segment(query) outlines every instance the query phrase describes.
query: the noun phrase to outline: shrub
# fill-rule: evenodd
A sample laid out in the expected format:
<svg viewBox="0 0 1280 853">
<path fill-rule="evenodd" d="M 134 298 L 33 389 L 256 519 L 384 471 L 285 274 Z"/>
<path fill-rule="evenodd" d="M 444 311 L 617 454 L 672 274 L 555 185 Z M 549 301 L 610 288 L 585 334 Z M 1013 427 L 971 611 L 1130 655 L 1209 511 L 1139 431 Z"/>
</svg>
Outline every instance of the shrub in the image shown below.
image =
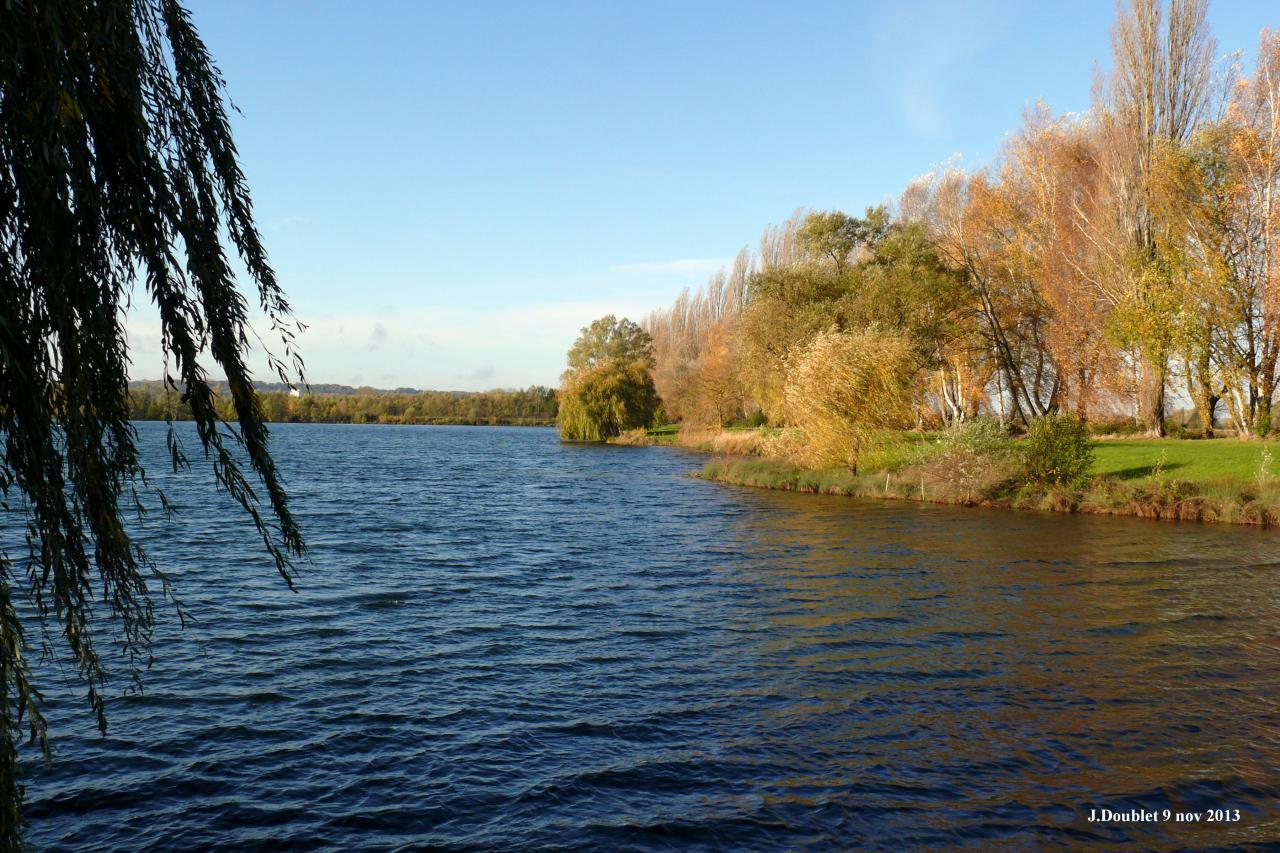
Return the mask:
<svg viewBox="0 0 1280 853">
<path fill-rule="evenodd" d="M 977 456 L 991 456 L 1001 454 L 1012 449 L 1007 429 L 996 420 L 989 418 L 979 418 L 966 422 L 947 437 L 949 448 Z"/>
<path fill-rule="evenodd" d="M 1077 484 L 1085 478 L 1094 460 L 1087 427 L 1081 419 L 1068 415 L 1046 415 L 1032 421 L 1027 431 L 1024 447 L 1026 471 L 1029 481 L 1047 484 Z"/>
<path fill-rule="evenodd" d="M 971 501 L 975 494 L 989 489 L 1009 474 L 1007 461 L 1012 452 L 1012 445 L 1006 429 L 995 420 L 978 419 L 966 422 L 942 439 L 942 450 L 927 461 L 925 471 L 936 483 L 961 488 L 965 502 Z"/>
<path fill-rule="evenodd" d="M 1090 432 L 1094 435 L 1104 435 L 1121 436 L 1140 435 L 1146 428 L 1131 417 L 1110 417 L 1108 418 L 1095 418 L 1089 422 Z"/>
<path fill-rule="evenodd" d="M 652 437 L 650 431 L 643 428 L 634 428 L 623 431 L 611 439 L 613 443 L 620 445 L 637 446 L 646 446 L 656 443 L 656 439 Z"/>
</svg>

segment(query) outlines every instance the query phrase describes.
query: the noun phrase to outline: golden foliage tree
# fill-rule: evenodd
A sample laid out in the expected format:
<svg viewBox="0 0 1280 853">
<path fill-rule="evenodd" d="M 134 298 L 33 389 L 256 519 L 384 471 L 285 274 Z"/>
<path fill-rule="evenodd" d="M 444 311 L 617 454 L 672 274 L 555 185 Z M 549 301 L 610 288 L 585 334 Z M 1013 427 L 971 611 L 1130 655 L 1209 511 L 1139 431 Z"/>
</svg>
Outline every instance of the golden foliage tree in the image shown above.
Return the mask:
<svg viewBox="0 0 1280 853">
<path fill-rule="evenodd" d="M 1238 85 L 1231 102 L 1226 123 L 1229 130 L 1229 168 L 1232 181 L 1233 213 L 1230 222 L 1237 236 L 1233 243 L 1237 249 L 1229 256 L 1236 284 L 1249 308 L 1246 327 L 1241 330 L 1243 346 L 1233 341 L 1236 353 L 1248 357 L 1235 359 L 1247 379 L 1247 389 L 1237 386 L 1234 396 L 1240 424 L 1251 423 L 1253 431 L 1266 434 L 1271 425 L 1273 400 L 1280 377 L 1280 33 L 1268 30 L 1261 34 L 1256 72 Z M 1249 418 L 1242 416 L 1247 407 Z"/>
<path fill-rule="evenodd" d="M 1049 312 L 1029 272 L 1026 246 L 1020 238 L 1019 227 L 1027 213 L 1012 185 L 1001 180 L 1001 172 L 967 175 L 956 167 L 918 179 L 903 197 L 902 211 L 927 228 L 938 253 L 953 269 L 962 274 L 970 295 L 971 312 L 996 375 L 995 401 L 1003 409 L 1007 401 L 1009 418 L 1024 421 L 1052 410 L 1058 404 L 1058 371 L 1044 343 Z"/>
<path fill-rule="evenodd" d="M 1139 414 L 1149 434 L 1164 435 L 1170 361 L 1178 346 L 1184 315 L 1175 261 L 1159 250 L 1167 241 L 1167 220 L 1158 215 L 1156 170 L 1165 151 L 1187 143 L 1211 106 L 1215 43 L 1208 31 L 1205 0 L 1172 0 L 1166 10 L 1161 0 L 1134 0 L 1118 16 L 1112 32 L 1112 74 L 1098 92 L 1097 105 L 1100 178 L 1086 226 L 1102 260 L 1091 267 L 1090 284 L 1112 304 L 1110 332 L 1131 356 L 1139 392 Z"/>
<path fill-rule="evenodd" d="M 1017 197 L 1019 215 L 1009 228 L 1022 247 L 1024 270 L 1050 315 L 1044 329 L 1044 344 L 1057 372 L 1059 405 L 1086 420 L 1105 392 L 1117 365 L 1115 350 L 1107 337 L 1108 305 L 1086 281 L 1099 260 L 1094 246 L 1082 226 L 1082 212 L 1089 214 L 1098 178 L 1097 144 L 1088 122 L 1072 117 L 1054 118 L 1042 104 L 1027 113 L 1022 130 L 1011 138 L 1006 148 L 1006 166 L 1002 178 L 1007 193 Z"/>
<path fill-rule="evenodd" d="M 654 380 L 669 418 L 688 424 L 720 426 L 743 413 L 747 398 L 739 378 L 739 325 L 746 301 L 747 282 L 752 272 L 753 260 L 745 247 L 739 254 L 729 271 L 721 270 L 712 276 L 705 287 L 695 292 L 683 291 L 670 308 L 653 312 L 641 323 L 653 339 Z"/>
<path fill-rule="evenodd" d="M 795 425 L 804 444 L 800 454 L 805 462 L 816 465 L 845 465 L 856 473 L 859 457 L 888 431 L 909 426 L 917 399 L 916 383 L 917 363 L 911 341 L 902 335 L 871 327 L 852 331 L 827 330 L 818 334 L 805 345 L 796 348 L 788 359 L 784 399 L 788 420 Z"/>
</svg>

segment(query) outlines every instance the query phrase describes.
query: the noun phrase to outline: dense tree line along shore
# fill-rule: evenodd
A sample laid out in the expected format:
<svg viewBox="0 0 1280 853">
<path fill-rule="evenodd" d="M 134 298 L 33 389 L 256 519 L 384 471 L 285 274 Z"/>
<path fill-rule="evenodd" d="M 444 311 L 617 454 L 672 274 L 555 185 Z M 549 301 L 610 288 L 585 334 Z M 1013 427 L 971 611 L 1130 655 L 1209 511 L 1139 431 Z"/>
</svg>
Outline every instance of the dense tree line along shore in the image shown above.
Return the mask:
<svg viewBox="0 0 1280 853">
<path fill-rule="evenodd" d="M 259 388 L 257 392 L 264 418 L 271 423 L 351 423 L 549 426 L 555 423 L 558 410 L 557 395 L 554 389 L 536 386 L 520 390 L 494 390 L 482 392 L 422 391 L 412 389 L 383 390 L 365 387 L 322 386 L 294 391 L 280 385 Z M 129 394 L 130 417 L 134 420 L 191 420 L 191 410 L 174 391 L 156 381 L 131 383 Z M 215 404 L 227 420 L 234 417 L 231 399 L 214 384 Z"/>
<path fill-rule="evenodd" d="M 1242 435 L 1265 435 L 1273 429 L 1273 404 L 1280 372 L 1280 33 L 1263 32 L 1252 71 L 1219 59 L 1201 1 L 1173 2 L 1166 15 L 1157 2 L 1140 0 L 1114 24 L 1112 74 L 1097 85 L 1094 106 L 1085 114 L 1055 115 L 1043 103 L 1030 108 L 995 164 L 970 173 L 950 163 L 911 182 L 894 205 L 870 209 L 861 218 L 840 212 L 801 213 L 766 231 L 755 254 L 744 249 L 731 269 L 641 323 L 653 337 L 656 387 L 670 416 L 684 422 L 715 426 L 760 411 L 771 424 L 793 423 L 816 393 L 815 361 L 828 373 L 836 350 L 902 361 L 894 368 L 912 395 L 909 413 L 884 395 L 866 402 L 890 420 L 948 425 L 986 414 L 1023 427 L 1038 416 L 1063 411 L 1087 420 L 1131 418 L 1151 435 L 1164 435 L 1169 411 L 1181 401 L 1195 408 L 1206 433 L 1219 423 Z"/>
<path fill-rule="evenodd" d="M 1219 55 L 1201 0 L 1136 0 L 1120 11 L 1112 31 L 1112 64 L 1086 113 L 1057 115 L 1044 103 L 1031 107 L 993 165 L 970 172 L 951 162 L 912 181 L 896 201 L 855 214 L 799 210 L 699 289 L 641 320 L 645 338 L 587 368 L 572 363 L 561 390 L 561 430 L 568 437 L 681 443 L 737 457 L 707 465 L 709 479 L 809 491 L 1269 524 L 1280 521 L 1280 496 L 1268 444 L 1244 444 L 1273 434 L 1280 369 L 1280 33 L 1263 30 L 1251 68 Z M 1183 461 L 1170 464 L 1163 444 L 1125 444 L 1133 465 L 1099 471 L 1095 438 L 1100 434 L 1210 437 Z M 603 338 L 598 324 L 584 330 L 575 350 Z M 650 380 L 661 404 L 635 406 Z M 676 421 L 679 431 L 654 431 L 658 421 Z M 607 318 L 599 322 L 616 329 L 628 322 Z"/>
</svg>

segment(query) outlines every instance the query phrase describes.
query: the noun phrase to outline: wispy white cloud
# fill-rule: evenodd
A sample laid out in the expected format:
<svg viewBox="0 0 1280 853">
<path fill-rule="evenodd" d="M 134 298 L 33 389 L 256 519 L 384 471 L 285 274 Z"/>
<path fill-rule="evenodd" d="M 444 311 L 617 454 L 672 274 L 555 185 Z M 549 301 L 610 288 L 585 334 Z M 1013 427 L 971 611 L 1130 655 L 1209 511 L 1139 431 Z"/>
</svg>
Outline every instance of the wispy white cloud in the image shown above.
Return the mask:
<svg viewBox="0 0 1280 853">
<path fill-rule="evenodd" d="M 963 102 L 948 103 L 948 74 L 960 63 L 981 53 L 993 45 L 1005 30 L 1013 8 L 1004 0 L 931 0 L 927 2 L 891 5 L 875 24 L 872 36 L 872 51 L 878 84 L 890 98 L 908 127 L 919 136 L 936 137 L 948 132 L 950 111 L 966 108 Z"/>
<path fill-rule="evenodd" d="M 309 315 L 301 311 L 298 318 L 308 327 L 297 341 L 306 363 L 307 378 L 313 382 L 358 385 L 375 376 L 381 386 L 471 390 L 495 387 L 522 387 L 532 384 L 556 385 L 565 365 L 565 354 L 582 327 L 607 313 L 638 319 L 652 306 L 603 300 L 510 305 L 498 309 L 437 307 L 417 307 L 393 312 L 375 311 Z M 150 307 L 137 307 L 126 320 L 132 358 L 131 379 L 159 378 L 162 368 L 158 319 Z M 268 381 L 275 377 L 267 372 L 264 353 L 258 352 L 250 359 L 255 375 Z M 219 375 L 210 358 L 205 361 L 211 375 Z M 256 328 L 267 330 L 266 322 L 256 322 Z"/>
<path fill-rule="evenodd" d="M 706 259 L 690 258 L 622 264 L 613 267 L 612 272 L 632 274 L 679 274 L 702 273 L 709 275 L 732 263 L 732 259 Z"/>
<path fill-rule="evenodd" d="M 473 371 L 456 375 L 458 379 L 469 382 L 483 382 L 491 380 L 496 376 L 497 372 L 493 365 L 485 365 L 485 366 Z"/>
</svg>

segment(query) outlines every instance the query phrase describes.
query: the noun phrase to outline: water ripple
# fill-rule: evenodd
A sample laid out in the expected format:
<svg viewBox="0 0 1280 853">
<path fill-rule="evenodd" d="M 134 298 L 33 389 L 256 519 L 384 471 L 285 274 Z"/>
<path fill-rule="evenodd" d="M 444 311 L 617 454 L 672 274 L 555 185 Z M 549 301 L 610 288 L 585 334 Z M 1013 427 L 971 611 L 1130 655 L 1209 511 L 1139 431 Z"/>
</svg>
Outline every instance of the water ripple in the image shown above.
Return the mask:
<svg viewBox="0 0 1280 853">
<path fill-rule="evenodd" d="M 700 460 L 674 449 L 561 446 L 550 431 L 533 429 L 280 426 L 275 444 L 314 552 L 290 594 L 251 544 L 255 537 L 224 498 L 165 474 L 160 429 L 140 426 L 155 477 L 183 509 L 172 528 L 149 518 L 142 534 L 200 621 L 183 632 L 167 619 L 142 693 L 111 698 L 109 735 L 98 737 L 64 671 L 42 668 L 57 751 L 54 763 L 29 767 L 27 813 L 33 846 L 45 850 L 246 849 L 656 850 L 929 849 L 1246 849 L 1280 841 L 1280 594 L 1280 536 L 1268 531 L 880 503 L 725 488 L 684 477 Z M 1090 824 L 1089 809 L 1241 809 L 1240 823 Z"/>
</svg>

